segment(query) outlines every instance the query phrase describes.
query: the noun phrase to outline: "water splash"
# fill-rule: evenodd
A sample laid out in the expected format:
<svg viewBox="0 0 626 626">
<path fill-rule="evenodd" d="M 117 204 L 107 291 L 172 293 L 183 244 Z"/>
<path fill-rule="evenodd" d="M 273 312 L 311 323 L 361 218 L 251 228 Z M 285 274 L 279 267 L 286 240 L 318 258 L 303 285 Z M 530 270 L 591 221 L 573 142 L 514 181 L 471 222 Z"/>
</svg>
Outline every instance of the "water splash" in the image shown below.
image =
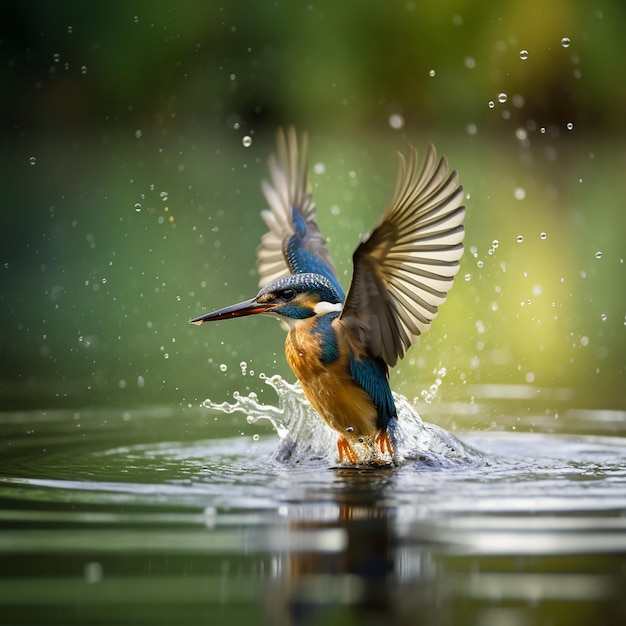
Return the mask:
<svg viewBox="0 0 626 626">
<path fill-rule="evenodd" d="M 233 392 L 234 403 L 223 402 L 219 403 L 206 399 L 201 406 L 227 414 L 238 412 L 246 414 L 248 423 L 253 424 L 260 420 L 269 420 L 279 438 L 279 445 L 273 456 L 276 461 L 290 465 L 318 463 L 335 464 L 337 460 L 337 433 L 325 424 L 310 405 L 298 383 L 291 384 L 278 375 L 268 377 L 262 373 L 258 376 L 277 393 L 279 406 L 261 404 L 255 392 L 245 395 Z M 414 462 L 432 467 L 444 467 L 478 461 L 481 457 L 476 451 L 466 446 L 454 436 L 443 429 L 431 424 L 423 422 L 409 400 L 400 394 L 393 393 L 399 418 L 389 425 L 389 433 L 395 449 L 393 460 L 379 452 L 376 447 L 366 442 L 360 445 L 353 446 L 359 459 L 358 465 L 404 464 Z"/>
</svg>

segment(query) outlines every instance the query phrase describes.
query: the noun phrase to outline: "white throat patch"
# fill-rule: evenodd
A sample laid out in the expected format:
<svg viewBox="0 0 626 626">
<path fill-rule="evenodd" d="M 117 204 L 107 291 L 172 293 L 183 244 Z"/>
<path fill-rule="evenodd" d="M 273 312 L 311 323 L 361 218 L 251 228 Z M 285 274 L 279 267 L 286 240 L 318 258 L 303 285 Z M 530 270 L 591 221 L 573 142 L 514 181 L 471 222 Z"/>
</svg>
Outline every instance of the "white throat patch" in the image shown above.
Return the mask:
<svg viewBox="0 0 626 626">
<path fill-rule="evenodd" d="M 332 303 L 325 301 L 321 301 L 315 305 L 314 310 L 315 314 L 324 314 L 332 312 L 341 312 L 343 305 L 342 303 Z"/>
</svg>

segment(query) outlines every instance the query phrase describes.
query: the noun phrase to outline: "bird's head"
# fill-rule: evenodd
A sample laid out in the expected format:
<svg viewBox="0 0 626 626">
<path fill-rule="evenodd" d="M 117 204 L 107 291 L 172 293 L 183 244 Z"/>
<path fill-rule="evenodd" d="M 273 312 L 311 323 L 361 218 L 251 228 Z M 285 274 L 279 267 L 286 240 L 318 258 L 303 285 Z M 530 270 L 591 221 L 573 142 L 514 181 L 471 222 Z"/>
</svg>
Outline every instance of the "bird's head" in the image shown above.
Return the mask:
<svg viewBox="0 0 626 626">
<path fill-rule="evenodd" d="M 269 314 L 285 322 L 288 327 L 292 327 L 299 321 L 313 316 L 341 310 L 342 304 L 342 299 L 328 279 L 318 274 L 308 273 L 300 273 L 278 278 L 262 288 L 254 298 L 226 307 L 190 320 L 190 323 L 199 324 L 209 321 L 215 321 L 257 314 Z"/>
</svg>

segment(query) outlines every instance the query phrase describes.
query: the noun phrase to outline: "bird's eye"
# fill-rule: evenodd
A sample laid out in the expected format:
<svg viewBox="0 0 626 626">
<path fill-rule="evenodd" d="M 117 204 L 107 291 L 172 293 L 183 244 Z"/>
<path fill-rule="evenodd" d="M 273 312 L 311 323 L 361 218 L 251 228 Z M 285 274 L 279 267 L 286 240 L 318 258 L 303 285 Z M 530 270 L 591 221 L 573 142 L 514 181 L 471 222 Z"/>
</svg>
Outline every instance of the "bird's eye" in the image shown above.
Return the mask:
<svg viewBox="0 0 626 626">
<path fill-rule="evenodd" d="M 278 295 L 282 300 L 286 301 L 290 301 L 294 299 L 296 295 L 296 291 L 294 289 L 288 288 L 287 289 L 281 290 L 278 294 Z"/>
</svg>

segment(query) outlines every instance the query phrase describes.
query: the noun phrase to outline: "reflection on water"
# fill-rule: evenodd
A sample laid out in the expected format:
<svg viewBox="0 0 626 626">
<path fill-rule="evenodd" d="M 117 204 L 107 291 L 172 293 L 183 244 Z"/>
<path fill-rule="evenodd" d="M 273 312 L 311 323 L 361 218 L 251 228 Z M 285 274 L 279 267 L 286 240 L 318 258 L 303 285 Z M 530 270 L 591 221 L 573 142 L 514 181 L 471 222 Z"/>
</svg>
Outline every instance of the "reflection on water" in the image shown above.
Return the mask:
<svg viewBox="0 0 626 626">
<path fill-rule="evenodd" d="M 78 420 L 74 413 L 4 414 L 1 419 L 0 496 L 0 612 L 3 623 L 288 624 L 606 624 L 622 623 L 626 615 L 626 443 L 615 437 L 489 432 L 462 435 L 463 442 L 422 420 L 401 400 L 399 436 L 402 460 L 396 467 L 335 467 L 334 436 L 325 437 L 302 411 L 298 390 L 275 378 L 279 406 L 264 408 L 252 397 L 236 399 L 256 428 L 262 415 L 271 415 L 279 433 L 240 435 L 241 419 L 201 408 L 182 415 L 164 409 L 122 412 L 81 411 Z M 175 439 L 171 429 L 176 420 L 185 422 Z"/>
</svg>

